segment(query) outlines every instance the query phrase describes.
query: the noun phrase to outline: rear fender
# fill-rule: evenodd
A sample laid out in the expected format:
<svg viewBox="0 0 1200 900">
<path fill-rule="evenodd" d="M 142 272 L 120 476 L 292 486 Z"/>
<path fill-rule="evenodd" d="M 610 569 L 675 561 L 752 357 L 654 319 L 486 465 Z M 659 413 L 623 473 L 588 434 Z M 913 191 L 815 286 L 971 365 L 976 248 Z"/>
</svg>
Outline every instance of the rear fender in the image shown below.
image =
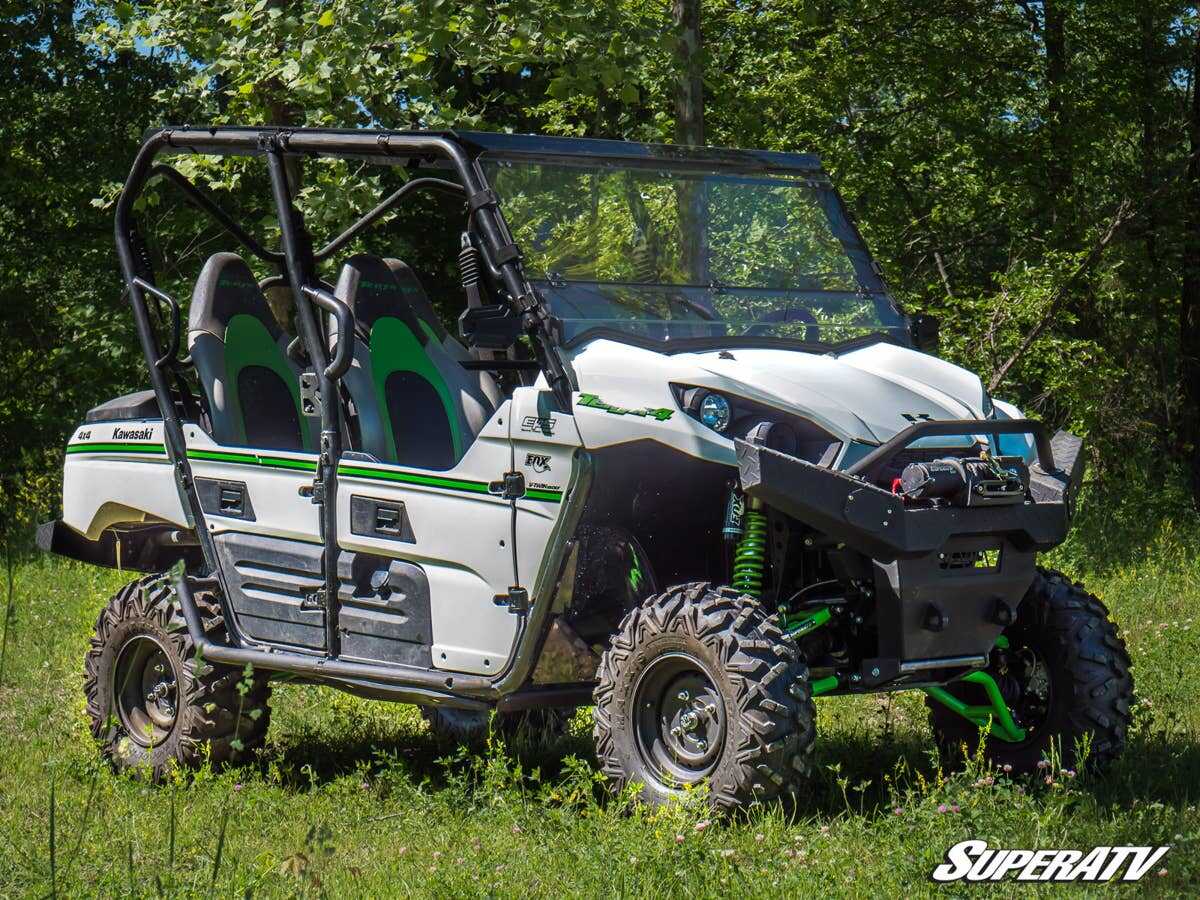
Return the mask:
<svg viewBox="0 0 1200 900">
<path fill-rule="evenodd" d="M 105 531 L 113 526 L 153 521 L 170 523 L 185 530 L 192 528 L 164 443 L 162 420 L 87 423 L 77 429 L 66 449 L 63 485 L 63 522 L 92 541 L 97 541 Z"/>
</svg>

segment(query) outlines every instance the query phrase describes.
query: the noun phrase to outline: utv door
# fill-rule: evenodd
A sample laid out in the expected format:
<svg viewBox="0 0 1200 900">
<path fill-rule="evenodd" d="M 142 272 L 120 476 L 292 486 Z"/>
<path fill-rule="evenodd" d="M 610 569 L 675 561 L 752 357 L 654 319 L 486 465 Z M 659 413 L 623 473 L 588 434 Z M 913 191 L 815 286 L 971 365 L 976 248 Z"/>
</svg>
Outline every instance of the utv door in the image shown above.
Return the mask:
<svg viewBox="0 0 1200 900">
<path fill-rule="evenodd" d="M 388 662 L 411 660 L 451 671 L 485 674 L 501 671 L 508 657 L 518 622 L 500 598 L 513 583 L 512 502 L 495 490 L 511 467 L 512 450 L 508 435 L 508 402 L 500 407 L 453 468 L 440 471 L 377 461 L 360 454 L 344 453 L 338 472 L 338 540 L 342 552 L 341 657 Z"/>
<path fill-rule="evenodd" d="M 318 509 L 311 501 L 311 489 L 317 465 L 317 454 L 302 451 L 263 449 L 217 444 L 200 427 L 188 424 L 184 430 L 195 486 L 228 585 L 237 628 L 246 639 L 310 650 L 322 650 L 326 648 L 323 612 L 311 599 L 322 586 L 322 549 Z"/>
</svg>

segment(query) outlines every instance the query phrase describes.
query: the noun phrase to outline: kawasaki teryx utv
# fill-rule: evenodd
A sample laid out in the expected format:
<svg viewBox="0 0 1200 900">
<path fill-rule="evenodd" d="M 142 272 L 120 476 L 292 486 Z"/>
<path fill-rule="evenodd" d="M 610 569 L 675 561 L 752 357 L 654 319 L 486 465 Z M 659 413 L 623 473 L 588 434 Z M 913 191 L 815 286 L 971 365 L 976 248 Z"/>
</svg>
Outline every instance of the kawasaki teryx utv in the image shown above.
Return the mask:
<svg viewBox="0 0 1200 900">
<path fill-rule="evenodd" d="M 989 397 L 977 377 L 934 356 L 935 322 L 899 313 L 852 221 L 814 156 L 494 134 L 189 127 L 155 131 L 140 150 L 116 209 L 116 241 L 152 388 L 93 408 L 67 445 L 62 520 L 42 526 L 41 547 L 69 557 L 148 573 L 118 593 L 100 615 L 86 662 L 87 707 L 95 735 L 116 765 L 161 774 L 173 764 L 234 758 L 264 739 L 271 678 L 283 676 L 423 706 L 434 728 L 466 737 L 496 722 L 555 724 L 554 712 L 594 701 L 596 750 L 604 772 L 657 803 L 703 781 L 721 809 L 794 791 L 804 776 L 815 737 L 813 696 L 923 689 L 943 752 L 976 748 L 1022 772 L 1053 751 L 1102 766 L 1123 750 L 1132 689 L 1129 658 L 1101 602 L 1035 560 L 1065 538 L 1080 477 L 1080 443 Z M 248 256 L 220 251 L 203 263 L 188 308 L 156 282 L 135 201 L 159 177 L 211 217 Z M 349 160 L 400 185 L 347 230 L 319 247 L 295 204 L 295 170 L 327 158 Z M 413 269 L 394 256 L 349 250 L 426 191 L 450 195 L 441 270 L 457 268 L 463 294 L 429 297 Z M 277 221 L 280 245 L 269 248 L 160 157 L 182 153 L 259 157 Z M 453 333 L 438 313 L 463 308 Z"/>
</svg>

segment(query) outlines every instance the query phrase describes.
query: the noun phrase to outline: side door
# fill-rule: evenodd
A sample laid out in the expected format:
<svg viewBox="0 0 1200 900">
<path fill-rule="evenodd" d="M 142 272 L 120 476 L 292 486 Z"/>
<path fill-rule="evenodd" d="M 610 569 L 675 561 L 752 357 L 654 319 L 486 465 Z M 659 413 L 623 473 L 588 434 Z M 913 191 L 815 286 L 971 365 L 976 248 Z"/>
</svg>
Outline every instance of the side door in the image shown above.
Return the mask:
<svg viewBox="0 0 1200 900">
<path fill-rule="evenodd" d="M 375 461 L 352 452 L 343 454 L 338 474 L 338 542 L 342 550 L 340 606 L 341 650 L 342 658 L 404 663 L 484 675 L 501 672 L 510 654 L 518 622 L 503 599 L 513 581 L 518 560 L 513 543 L 514 502 L 492 491 L 512 469 L 513 446 L 509 438 L 511 400 L 498 408 L 455 467 L 442 472 Z"/>
<path fill-rule="evenodd" d="M 555 542 L 571 538 L 556 531 L 570 500 L 577 468 L 580 464 L 578 457 L 582 443 L 572 413 L 558 411 L 551 392 L 531 387 L 515 389 L 511 402 L 510 433 L 513 450 L 513 469 L 524 476 L 525 494 L 515 502 L 516 511 L 515 522 L 520 584 L 530 592 L 530 599 L 549 599 L 533 597 L 538 586 L 553 587 L 548 581 L 559 573 L 547 571 L 554 561 L 553 551 Z"/>
<path fill-rule="evenodd" d="M 240 634 L 252 640 L 309 651 L 322 651 L 326 645 L 323 611 L 308 598 L 323 586 L 321 530 L 318 507 L 312 502 L 311 489 L 318 461 L 316 453 L 220 445 L 194 423 L 183 424 L 188 459 L 207 526 L 214 539 L 222 569 L 231 589 L 230 598 Z"/>
</svg>

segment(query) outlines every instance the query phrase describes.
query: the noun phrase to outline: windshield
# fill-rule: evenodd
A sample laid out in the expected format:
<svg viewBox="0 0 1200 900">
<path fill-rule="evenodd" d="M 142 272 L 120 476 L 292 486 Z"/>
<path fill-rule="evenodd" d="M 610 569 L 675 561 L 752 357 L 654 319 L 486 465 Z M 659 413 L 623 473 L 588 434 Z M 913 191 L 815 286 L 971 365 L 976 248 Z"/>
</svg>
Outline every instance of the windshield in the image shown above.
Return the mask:
<svg viewBox="0 0 1200 900">
<path fill-rule="evenodd" d="M 828 182 L 802 173 L 766 174 L 598 163 L 590 159 L 586 165 L 484 159 L 485 170 L 524 258 L 527 272 L 563 325 L 565 341 L 602 329 L 615 335 L 655 341 L 781 338 L 810 343 L 836 344 L 871 333 L 888 332 L 904 338 L 904 321 L 890 301 L 864 247 Z"/>
</svg>

